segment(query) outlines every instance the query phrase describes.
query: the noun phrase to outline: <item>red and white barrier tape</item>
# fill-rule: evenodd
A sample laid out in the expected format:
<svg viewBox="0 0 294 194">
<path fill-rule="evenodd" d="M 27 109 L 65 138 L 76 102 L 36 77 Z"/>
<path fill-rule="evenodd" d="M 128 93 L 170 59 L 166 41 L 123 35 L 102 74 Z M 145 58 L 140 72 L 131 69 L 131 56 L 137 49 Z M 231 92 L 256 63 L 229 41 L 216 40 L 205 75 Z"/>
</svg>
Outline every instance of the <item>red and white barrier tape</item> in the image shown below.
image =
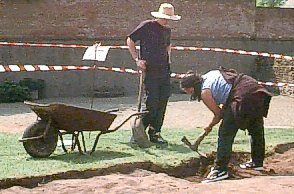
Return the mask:
<svg viewBox="0 0 294 194">
<path fill-rule="evenodd" d="M 7 72 L 24 72 L 45 71 L 57 71 L 78 70 L 90 70 L 94 69 L 94 66 L 66 66 L 46 65 L 37 65 L 39 64 L 31 65 L 26 65 L 20 64 L 18 65 L 0 65 L 0 73 Z M 114 67 L 96 66 L 95 69 L 103 71 L 107 71 L 125 73 L 136 74 L 141 73 L 141 71 L 130 69 L 131 68 Z M 294 87 L 294 84 L 288 83 L 284 83 L 278 82 L 280 83 L 264 82 L 260 82 L 259 80 L 258 84 L 266 86 L 271 86 L 284 87 L 282 86 Z M 179 79 L 183 78 L 186 74 L 172 73 L 171 74 L 171 78 L 174 78 Z"/>
<path fill-rule="evenodd" d="M 21 64 L 17 65 L 0 65 L 0 73 L 7 72 L 25 72 L 44 71 L 57 71 L 76 70 L 89 70 L 94 69 L 94 66 L 68 66 L 48 65 L 38 65 L 40 64 L 28 65 Z M 141 73 L 141 71 L 137 71 L 132 69 L 124 68 L 109 67 L 101 66 L 96 66 L 95 69 L 105 71 L 111 71 L 116 72 L 127 73 L 136 74 Z"/>
<path fill-rule="evenodd" d="M 258 84 L 261 85 L 265 86 L 269 86 L 284 87 L 282 86 L 294 87 L 294 84 L 286 83 L 279 82 L 279 83 L 266 82 L 262 82 L 258 81 Z"/>
<path fill-rule="evenodd" d="M 202 47 L 204 48 L 198 47 L 191 47 L 176 46 L 172 47 L 173 50 L 192 51 L 205 51 L 222 52 L 234 54 L 247 55 L 256 56 L 260 56 L 273 58 L 290 60 L 294 60 L 294 56 L 288 56 L 280 54 L 276 54 L 261 52 L 252 51 L 238 50 L 222 48 L 210 48 Z M 64 44 L 48 44 L 36 43 L 38 44 L 30 43 L 22 43 L 4 42 L 0 42 L 0 46 L 21 46 L 42 47 L 51 47 L 72 48 L 88 48 L 89 46 L 84 45 Z M 128 48 L 128 46 L 110 46 L 111 49 L 124 49 Z"/>
<path fill-rule="evenodd" d="M 0 42 L 0 46 L 19 46 L 36 47 L 53 47 L 70 48 L 88 48 L 89 46 L 80 45 L 70 44 L 58 44 L 36 43 L 22 43 L 6 42 Z"/>
<path fill-rule="evenodd" d="M 290 60 L 294 60 L 294 57 L 290 56 L 283 55 L 281 54 L 274 54 L 262 52 L 249 51 L 241 50 L 226 49 L 222 48 L 208 48 L 190 47 L 185 47 L 175 46 L 177 47 L 172 47 L 176 49 L 176 50 L 193 51 L 207 51 L 222 52 L 235 54 L 246 55 L 257 56 L 261 56 L 273 58 L 282 59 Z"/>
</svg>

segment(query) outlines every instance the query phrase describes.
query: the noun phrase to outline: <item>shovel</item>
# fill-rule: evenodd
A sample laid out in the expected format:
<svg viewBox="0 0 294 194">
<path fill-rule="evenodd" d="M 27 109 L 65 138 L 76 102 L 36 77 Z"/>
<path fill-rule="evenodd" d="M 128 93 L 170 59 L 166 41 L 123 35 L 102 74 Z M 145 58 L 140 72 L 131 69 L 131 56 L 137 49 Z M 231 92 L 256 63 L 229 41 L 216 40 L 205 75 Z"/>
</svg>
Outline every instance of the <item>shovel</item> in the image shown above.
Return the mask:
<svg viewBox="0 0 294 194">
<path fill-rule="evenodd" d="M 134 141 L 139 147 L 143 148 L 147 148 L 151 146 L 151 142 L 149 140 L 147 135 L 145 131 L 145 127 L 144 127 L 142 119 L 143 119 L 143 115 L 139 115 L 135 117 L 131 120 L 132 135 L 133 134 L 131 141 Z M 142 99 L 143 81 L 143 72 L 140 73 L 139 81 L 139 85 L 138 104 L 138 112 L 142 112 L 141 108 L 142 104 Z"/>
<path fill-rule="evenodd" d="M 209 134 L 211 130 L 207 131 L 205 131 L 200 134 L 197 139 L 194 143 L 195 144 L 191 144 L 191 142 L 184 136 L 181 141 L 186 145 L 192 150 L 196 152 L 202 157 L 203 157 L 207 158 L 206 154 L 202 153 L 203 152 L 198 151 L 198 148 L 203 139 Z"/>
</svg>

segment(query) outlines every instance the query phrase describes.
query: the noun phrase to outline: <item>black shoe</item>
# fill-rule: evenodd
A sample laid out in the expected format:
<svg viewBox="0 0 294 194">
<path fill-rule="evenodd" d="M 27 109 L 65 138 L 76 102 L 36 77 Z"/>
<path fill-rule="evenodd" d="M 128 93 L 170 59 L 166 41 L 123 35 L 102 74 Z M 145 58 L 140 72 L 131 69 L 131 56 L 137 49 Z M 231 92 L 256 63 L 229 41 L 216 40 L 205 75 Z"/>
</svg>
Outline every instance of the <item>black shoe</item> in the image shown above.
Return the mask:
<svg viewBox="0 0 294 194">
<path fill-rule="evenodd" d="M 159 132 L 155 132 L 157 133 L 149 134 L 149 136 L 150 142 L 162 145 L 168 145 L 168 142 L 162 138 Z"/>
<path fill-rule="evenodd" d="M 227 171 L 218 170 L 213 167 L 208 175 L 205 180 L 200 183 L 205 183 L 214 182 L 222 180 L 227 179 L 229 176 Z"/>
</svg>

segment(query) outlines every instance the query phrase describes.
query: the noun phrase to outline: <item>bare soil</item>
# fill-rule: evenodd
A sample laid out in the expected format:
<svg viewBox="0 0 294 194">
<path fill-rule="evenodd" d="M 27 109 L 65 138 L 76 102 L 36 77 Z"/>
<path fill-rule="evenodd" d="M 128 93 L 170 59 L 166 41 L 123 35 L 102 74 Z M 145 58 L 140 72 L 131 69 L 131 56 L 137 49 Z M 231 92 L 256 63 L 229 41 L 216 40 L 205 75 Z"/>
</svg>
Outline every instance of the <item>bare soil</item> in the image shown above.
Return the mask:
<svg viewBox="0 0 294 194">
<path fill-rule="evenodd" d="M 232 157 L 230 168 L 231 179 L 213 183 L 205 184 L 199 183 L 207 173 L 214 160 L 215 153 L 211 153 L 207 159 L 203 158 L 196 158 L 176 168 L 170 169 L 163 169 L 150 163 L 124 164 L 100 171 L 78 172 L 70 172 L 55 176 L 30 178 L 23 180 L 10 180 L 12 188 L 7 185 L 1 188 L 7 188 L 0 191 L 0 193 L 236 193 L 294 193 L 294 142 L 286 145 L 279 145 L 275 148 L 274 153 L 266 158 L 265 164 L 266 170 L 261 172 L 242 170 L 238 167 L 238 163 L 248 160 L 250 157 L 250 153 L 234 153 Z M 167 109 L 166 120 L 165 118 L 164 129 L 170 129 L 174 128 L 189 129 L 199 127 L 203 127 L 208 123 L 212 116 L 202 103 L 183 101 L 189 98 L 184 95 L 176 95 L 172 97 Z M 21 103 L 16 103 L 12 104 L 0 104 L 0 132 L 22 132 L 29 125 L 36 120 L 35 114 L 30 111 L 30 109 Z M 283 128 L 294 128 L 294 98 L 282 96 L 277 96 L 273 98 L 270 108 L 268 118 L 264 119 L 266 128 L 274 127 Z M 103 99 L 94 99 L 94 109 L 103 110 L 118 107 L 121 111 L 120 117 L 113 123 L 115 125 L 124 119 L 128 114 L 136 110 L 136 97 L 123 97 L 125 98 Z M 63 102 L 69 104 L 85 107 L 90 107 L 90 100 L 85 98 L 47 99 L 39 102 L 49 103 L 54 102 Z M 129 129 L 128 123 L 122 128 Z M 12 185 L 23 185 L 24 187 Z"/>
</svg>

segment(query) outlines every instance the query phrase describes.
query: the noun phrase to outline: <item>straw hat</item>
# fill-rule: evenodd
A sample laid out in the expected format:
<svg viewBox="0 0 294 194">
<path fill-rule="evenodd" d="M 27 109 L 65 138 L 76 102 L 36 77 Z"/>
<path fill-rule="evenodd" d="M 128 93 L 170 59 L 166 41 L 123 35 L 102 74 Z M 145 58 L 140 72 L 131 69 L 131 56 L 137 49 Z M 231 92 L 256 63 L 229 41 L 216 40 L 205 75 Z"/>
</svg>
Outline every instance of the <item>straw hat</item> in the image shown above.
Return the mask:
<svg viewBox="0 0 294 194">
<path fill-rule="evenodd" d="M 172 20 L 180 20 L 181 18 L 182 17 L 178 15 L 174 15 L 174 9 L 173 5 L 172 5 L 168 3 L 162 3 L 159 8 L 158 12 L 151 12 L 151 15 L 156 18 Z"/>
</svg>

